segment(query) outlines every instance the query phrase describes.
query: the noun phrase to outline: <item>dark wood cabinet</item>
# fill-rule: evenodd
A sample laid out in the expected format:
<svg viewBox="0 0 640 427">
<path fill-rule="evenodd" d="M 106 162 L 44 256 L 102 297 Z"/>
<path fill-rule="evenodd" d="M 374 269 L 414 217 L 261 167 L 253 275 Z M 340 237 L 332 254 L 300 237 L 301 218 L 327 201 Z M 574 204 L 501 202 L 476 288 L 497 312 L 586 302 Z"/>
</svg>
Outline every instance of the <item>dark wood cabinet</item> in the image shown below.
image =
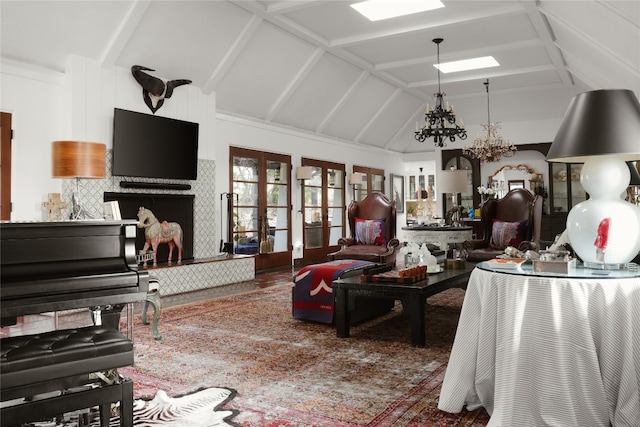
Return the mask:
<svg viewBox="0 0 640 427">
<path fill-rule="evenodd" d="M 457 205 L 465 208 L 465 210 L 479 206 L 481 202 L 481 197 L 476 188 L 481 185 L 480 178 L 480 161 L 472 158 L 463 154 L 460 148 L 455 150 L 442 150 L 442 160 L 443 170 L 447 170 L 452 168 L 460 170 L 466 170 L 469 178 L 467 192 L 462 193 L 457 195 Z M 442 194 L 443 200 L 443 217 L 445 217 L 447 212 L 452 206 L 452 199 L 445 194 Z"/>
<path fill-rule="evenodd" d="M 557 235 L 563 232 L 566 228 L 566 222 L 569 211 L 577 204 L 587 199 L 587 195 L 580 182 L 580 175 L 582 164 L 549 163 L 549 196 L 547 201 L 549 205 L 549 215 L 544 215 L 542 219 L 541 240 L 548 241 L 553 241 Z"/>
<path fill-rule="evenodd" d="M 541 229 L 541 234 L 540 239 L 545 242 L 553 242 L 556 235 L 560 234 L 564 231 L 566 227 L 567 213 L 554 213 L 556 214 L 544 215 L 542 216 Z M 545 249 L 544 244 L 542 249 Z"/>
<path fill-rule="evenodd" d="M 549 197 L 551 214 L 562 213 L 567 213 L 577 204 L 587 199 L 587 196 L 580 182 L 580 174 L 583 164 L 549 163 L 549 178 L 550 186 Z"/>
</svg>

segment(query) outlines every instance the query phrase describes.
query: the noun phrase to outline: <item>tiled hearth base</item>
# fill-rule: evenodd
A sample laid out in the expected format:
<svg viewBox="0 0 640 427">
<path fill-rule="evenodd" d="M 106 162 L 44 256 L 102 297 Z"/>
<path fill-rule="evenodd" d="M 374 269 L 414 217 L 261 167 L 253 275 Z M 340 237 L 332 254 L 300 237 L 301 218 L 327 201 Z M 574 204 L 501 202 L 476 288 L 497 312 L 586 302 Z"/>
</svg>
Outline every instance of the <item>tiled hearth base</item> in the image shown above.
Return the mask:
<svg viewBox="0 0 640 427">
<path fill-rule="evenodd" d="M 184 293 L 231 284 L 255 279 L 255 265 L 254 258 L 249 256 L 236 255 L 228 258 L 197 261 L 189 261 L 182 264 L 174 264 L 170 266 L 147 267 L 149 274 L 158 278 L 160 285 L 160 294 L 163 296 Z"/>
</svg>

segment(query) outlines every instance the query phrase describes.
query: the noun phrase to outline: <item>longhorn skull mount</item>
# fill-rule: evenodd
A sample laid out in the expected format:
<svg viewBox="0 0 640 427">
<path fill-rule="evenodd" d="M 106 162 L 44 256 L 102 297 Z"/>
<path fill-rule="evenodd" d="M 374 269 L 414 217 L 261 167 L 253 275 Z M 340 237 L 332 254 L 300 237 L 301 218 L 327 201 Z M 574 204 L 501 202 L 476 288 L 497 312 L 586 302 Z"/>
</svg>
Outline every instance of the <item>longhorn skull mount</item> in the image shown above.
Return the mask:
<svg viewBox="0 0 640 427">
<path fill-rule="evenodd" d="M 171 97 L 175 88 L 179 86 L 192 83 L 192 80 L 182 79 L 164 81 L 160 78 L 154 77 L 144 72 L 145 71 L 156 71 L 145 66 L 135 65 L 130 68 L 135 80 L 143 87 L 143 98 L 146 104 L 154 114 L 163 104 L 165 99 L 167 99 Z"/>
</svg>

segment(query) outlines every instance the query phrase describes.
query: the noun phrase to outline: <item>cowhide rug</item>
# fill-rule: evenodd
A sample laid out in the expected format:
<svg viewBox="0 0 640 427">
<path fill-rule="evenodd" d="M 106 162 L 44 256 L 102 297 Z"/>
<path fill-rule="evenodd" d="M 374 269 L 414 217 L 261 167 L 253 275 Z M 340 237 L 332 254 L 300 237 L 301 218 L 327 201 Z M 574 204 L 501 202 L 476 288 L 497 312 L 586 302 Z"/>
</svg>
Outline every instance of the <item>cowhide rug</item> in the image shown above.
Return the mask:
<svg viewBox="0 0 640 427">
<path fill-rule="evenodd" d="M 170 427 L 216 427 L 239 426 L 231 420 L 239 413 L 235 410 L 220 410 L 221 406 L 235 397 L 236 390 L 225 388 L 206 388 L 183 396 L 171 397 L 161 390 L 157 392 L 152 400 L 138 399 L 134 401 L 134 426 L 151 427 L 155 426 Z M 34 427 L 69 427 L 78 425 L 78 413 L 74 414 L 66 414 L 62 421 L 46 421 L 29 424 Z M 97 410 L 91 410 L 91 416 L 90 427 L 99 427 L 99 422 Z M 118 416 L 113 416 L 110 421 L 110 427 L 117 427 L 121 424 Z"/>
</svg>

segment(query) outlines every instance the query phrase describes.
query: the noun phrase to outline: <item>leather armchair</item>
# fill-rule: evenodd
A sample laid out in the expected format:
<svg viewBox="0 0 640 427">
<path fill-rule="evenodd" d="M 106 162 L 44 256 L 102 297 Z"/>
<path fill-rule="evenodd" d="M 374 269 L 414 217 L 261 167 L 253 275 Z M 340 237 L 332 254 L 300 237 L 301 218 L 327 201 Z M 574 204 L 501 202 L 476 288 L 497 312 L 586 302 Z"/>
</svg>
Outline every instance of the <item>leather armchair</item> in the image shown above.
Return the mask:
<svg viewBox="0 0 640 427">
<path fill-rule="evenodd" d="M 341 237 L 337 243 L 343 247 L 338 251 L 327 255 L 330 260 L 353 259 L 384 263 L 395 263 L 395 250 L 400 241 L 396 238 L 396 201 L 390 201 L 382 192 L 373 192 L 360 202 L 352 201 L 347 209 L 348 221 L 351 234 L 349 237 Z M 362 236 L 358 236 L 357 223 L 363 220 L 379 220 L 382 224 L 382 234 L 385 239 L 375 239 L 379 242 L 383 240 L 382 244 L 367 241 L 363 243 Z"/>
<path fill-rule="evenodd" d="M 481 205 L 481 224 L 483 235 L 481 239 L 468 240 L 463 243 L 463 248 L 467 253 L 467 260 L 476 262 L 489 260 L 504 253 L 504 242 L 498 242 L 498 236 L 492 240 L 494 229 L 494 220 L 510 223 L 520 223 L 520 234 L 517 247 L 520 251 L 533 250 L 538 250 L 540 235 L 543 198 L 539 195 L 535 195 L 525 189 L 520 188 L 509 191 L 502 199 L 490 199 Z"/>
</svg>

